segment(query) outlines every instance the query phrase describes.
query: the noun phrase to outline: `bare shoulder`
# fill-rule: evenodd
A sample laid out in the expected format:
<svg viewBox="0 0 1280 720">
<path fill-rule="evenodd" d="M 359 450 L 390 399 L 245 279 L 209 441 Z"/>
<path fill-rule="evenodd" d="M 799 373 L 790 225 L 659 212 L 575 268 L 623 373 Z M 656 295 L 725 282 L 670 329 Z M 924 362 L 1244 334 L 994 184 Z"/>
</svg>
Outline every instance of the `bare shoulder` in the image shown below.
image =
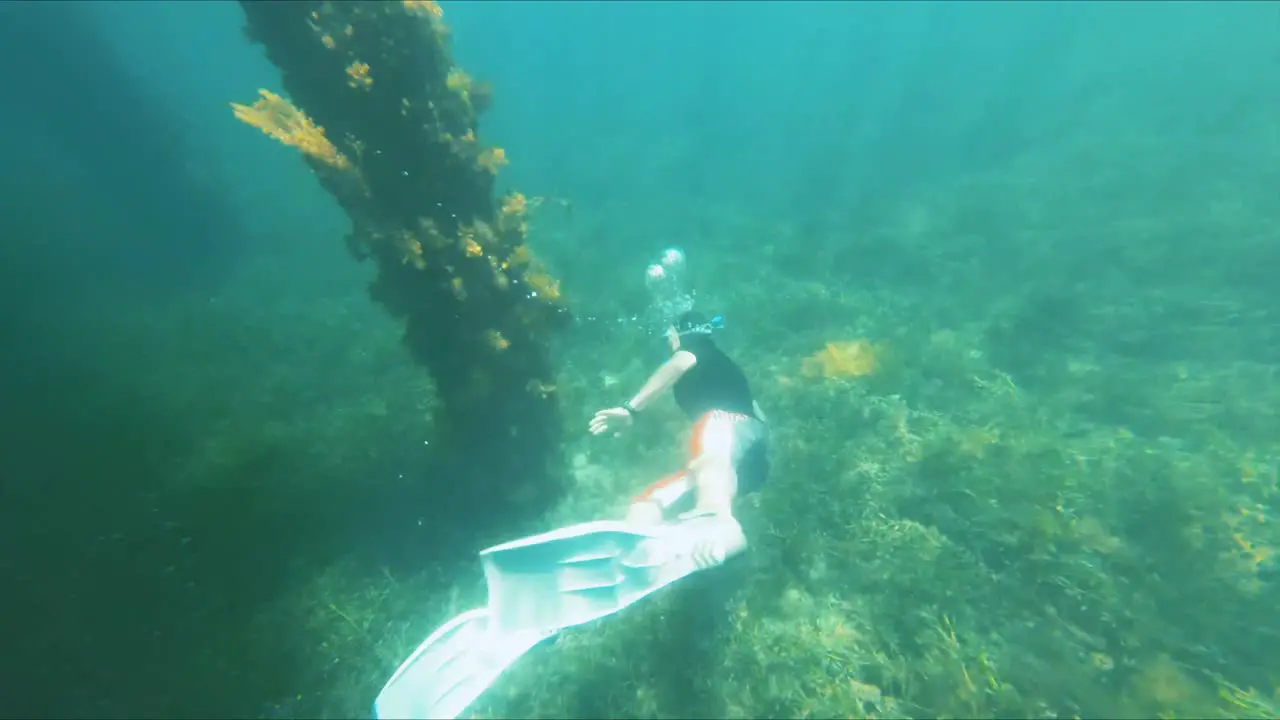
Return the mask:
<svg viewBox="0 0 1280 720">
<path fill-rule="evenodd" d="M 692 367 L 697 363 L 697 356 L 686 350 L 678 350 L 671 357 L 670 362 L 678 367 L 686 370 Z"/>
</svg>

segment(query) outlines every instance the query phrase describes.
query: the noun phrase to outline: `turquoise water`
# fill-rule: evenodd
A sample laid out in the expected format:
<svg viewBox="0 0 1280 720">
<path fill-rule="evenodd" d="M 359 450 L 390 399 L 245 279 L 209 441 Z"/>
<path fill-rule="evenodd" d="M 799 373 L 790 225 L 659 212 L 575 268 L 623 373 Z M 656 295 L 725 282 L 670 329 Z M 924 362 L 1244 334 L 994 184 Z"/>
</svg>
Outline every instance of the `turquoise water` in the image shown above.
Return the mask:
<svg viewBox="0 0 1280 720">
<path fill-rule="evenodd" d="M 467 470 L 436 462 L 433 381 L 405 352 L 399 322 L 367 296 L 374 268 L 345 251 L 348 219 L 294 151 L 235 121 L 228 105 L 283 86 L 279 71 L 244 36 L 236 3 L 7 4 L 0 11 L 2 192 L 0 314 L 0 533 L 8 577 L 5 714 L 17 717 L 349 717 L 362 714 L 399 660 L 444 619 L 484 602 L 475 549 L 552 527 L 617 514 L 632 494 L 679 463 L 685 425 L 670 404 L 660 404 L 624 439 L 587 438 L 590 414 L 638 389 L 655 359 L 643 272 L 665 246 L 685 249 L 696 307 L 726 318 L 721 343 L 744 367 L 774 425 L 774 474 L 742 515 L 753 548 L 738 565 L 532 654 L 475 706 L 483 717 L 1152 716 L 1274 717 L 1276 619 L 1277 321 L 1280 11 L 1270 3 L 442 3 L 458 64 L 495 88 L 480 134 L 510 157 L 496 186 L 546 200 L 530 217 L 529 245 L 554 274 L 576 321 L 555 343 L 565 488 L 548 498 L 511 476 L 506 507 L 551 507 L 509 516 L 462 503 Z"/>
</svg>

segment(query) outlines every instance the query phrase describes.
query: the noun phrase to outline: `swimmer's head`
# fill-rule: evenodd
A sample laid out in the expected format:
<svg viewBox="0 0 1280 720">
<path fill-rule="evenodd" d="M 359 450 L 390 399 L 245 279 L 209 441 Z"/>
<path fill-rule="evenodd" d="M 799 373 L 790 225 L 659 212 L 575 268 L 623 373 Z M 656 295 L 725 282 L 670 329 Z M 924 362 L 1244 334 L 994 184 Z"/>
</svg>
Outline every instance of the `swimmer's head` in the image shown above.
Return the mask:
<svg viewBox="0 0 1280 720">
<path fill-rule="evenodd" d="M 683 312 L 667 330 L 666 337 L 669 345 L 673 353 L 683 347 L 696 353 L 698 348 L 715 345 L 711 336 L 715 330 L 723 326 L 723 319 L 719 316 L 709 319 L 703 314 L 696 311 Z"/>
</svg>

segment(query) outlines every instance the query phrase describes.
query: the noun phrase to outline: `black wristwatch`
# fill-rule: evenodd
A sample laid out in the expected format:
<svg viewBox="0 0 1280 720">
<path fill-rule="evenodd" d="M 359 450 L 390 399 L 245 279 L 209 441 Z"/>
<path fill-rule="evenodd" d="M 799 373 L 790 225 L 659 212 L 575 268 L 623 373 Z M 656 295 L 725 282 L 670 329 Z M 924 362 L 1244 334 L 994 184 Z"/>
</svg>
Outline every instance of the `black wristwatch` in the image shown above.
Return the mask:
<svg viewBox="0 0 1280 720">
<path fill-rule="evenodd" d="M 628 412 L 629 415 L 634 416 L 638 415 L 639 411 L 635 409 L 629 401 L 625 401 L 619 406 L 623 409 Z"/>
</svg>

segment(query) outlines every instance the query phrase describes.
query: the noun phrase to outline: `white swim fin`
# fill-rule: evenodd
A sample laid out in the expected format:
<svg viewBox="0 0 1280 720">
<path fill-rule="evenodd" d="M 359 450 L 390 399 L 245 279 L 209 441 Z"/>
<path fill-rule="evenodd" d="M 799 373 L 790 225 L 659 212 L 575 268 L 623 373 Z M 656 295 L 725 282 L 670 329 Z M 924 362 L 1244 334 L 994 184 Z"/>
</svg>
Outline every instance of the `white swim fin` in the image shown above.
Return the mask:
<svg viewBox="0 0 1280 720">
<path fill-rule="evenodd" d="M 452 719 L 457 717 L 491 685 L 503 671 L 534 646 L 555 633 L 499 633 L 493 628 L 488 609 L 481 607 L 458 616 L 431 634 L 396 671 L 384 686 L 374 703 L 373 716 L 380 719 Z"/>
<path fill-rule="evenodd" d="M 621 522 L 603 521 L 576 525 L 492 547 L 480 553 L 489 589 L 488 607 L 460 615 L 430 635 L 388 681 L 373 706 L 376 718 L 456 718 L 513 663 L 536 644 L 564 629 L 610 615 L 708 565 L 694 556 L 707 542 L 708 533 L 724 535 L 724 524 L 713 518 L 695 518 L 686 522 L 639 529 Z M 746 546 L 733 522 L 726 553 L 734 554 Z"/>
<path fill-rule="evenodd" d="M 716 565 L 745 548 L 745 540 L 735 520 L 701 516 L 682 522 L 639 529 L 622 522 L 604 521 L 581 524 L 489 548 L 481 553 L 489 589 L 489 609 L 494 623 L 504 631 L 544 631 L 575 626 L 615 613 L 691 573 Z"/>
</svg>

